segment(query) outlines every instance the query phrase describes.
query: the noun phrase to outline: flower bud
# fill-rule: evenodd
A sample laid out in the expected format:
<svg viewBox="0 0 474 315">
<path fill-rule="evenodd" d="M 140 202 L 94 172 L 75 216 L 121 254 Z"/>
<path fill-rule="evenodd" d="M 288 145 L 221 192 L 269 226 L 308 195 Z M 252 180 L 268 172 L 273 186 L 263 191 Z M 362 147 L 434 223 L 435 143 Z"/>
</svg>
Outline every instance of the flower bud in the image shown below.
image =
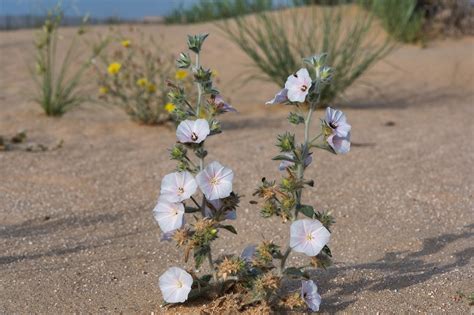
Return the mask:
<svg viewBox="0 0 474 315">
<path fill-rule="evenodd" d="M 193 72 L 195 80 L 203 84 L 207 83 L 208 82 L 212 82 L 211 78 L 212 76 L 212 71 L 209 69 L 205 69 L 202 67 L 197 68 L 193 69 Z"/>
<path fill-rule="evenodd" d="M 290 112 L 289 116 L 288 117 L 288 121 L 292 124 L 297 125 L 303 123 L 304 123 L 304 117 L 296 113 Z"/>
<path fill-rule="evenodd" d="M 289 132 L 284 133 L 286 134 L 280 135 L 278 136 L 277 141 L 278 139 L 277 146 L 280 147 L 282 152 L 289 152 L 294 150 L 295 148 L 295 138 L 294 134 L 290 134 Z"/>
<path fill-rule="evenodd" d="M 188 48 L 197 54 L 200 52 L 201 48 L 202 45 L 205 39 L 207 38 L 208 34 L 199 34 L 195 35 L 188 35 L 188 39 L 187 42 Z"/>
<path fill-rule="evenodd" d="M 185 94 L 183 89 L 175 89 L 170 91 L 169 91 L 167 96 L 168 96 L 169 101 L 174 104 L 182 104 L 185 102 L 186 98 Z"/>
<path fill-rule="evenodd" d="M 276 205 L 275 202 L 271 201 L 266 201 L 260 211 L 262 217 L 267 218 L 272 216 L 276 214 L 278 210 Z"/>
<path fill-rule="evenodd" d="M 325 83 L 329 82 L 332 78 L 333 74 L 333 70 L 332 68 L 327 66 L 324 66 L 320 69 L 319 74 L 319 78 L 321 81 L 321 82 Z"/>
<path fill-rule="evenodd" d="M 181 144 L 176 144 L 171 150 L 170 155 L 172 160 L 181 160 L 184 158 L 185 158 L 187 151 L 185 147 Z"/>
<path fill-rule="evenodd" d="M 178 68 L 185 69 L 189 67 L 191 65 L 191 61 L 190 57 L 188 53 L 183 53 L 182 51 L 176 61 L 176 65 Z"/>
<path fill-rule="evenodd" d="M 314 67 L 317 69 L 321 67 L 326 63 L 327 55 L 326 53 L 320 53 L 322 54 L 318 54 L 308 57 L 304 58 L 303 60 L 305 63 Z"/>
</svg>

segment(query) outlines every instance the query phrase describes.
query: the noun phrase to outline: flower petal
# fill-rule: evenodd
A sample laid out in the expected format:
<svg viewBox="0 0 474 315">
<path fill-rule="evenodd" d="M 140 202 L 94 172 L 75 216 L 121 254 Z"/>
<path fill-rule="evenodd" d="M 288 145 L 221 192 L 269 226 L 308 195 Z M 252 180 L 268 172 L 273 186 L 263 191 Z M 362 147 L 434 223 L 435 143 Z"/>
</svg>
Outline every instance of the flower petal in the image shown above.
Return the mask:
<svg viewBox="0 0 474 315">
<path fill-rule="evenodd" d="M 349 152 L 350 150 L 350 133 L 345 137 L 338 137 L 338 136 L 334 134 L 329 136 L 327 139 L 328 144 L 329 144 L 336 154 L 345 154 Z"/>
<path fill-rule="evenodd" d="M 275 95 L 273 99 L 265 103 L 267 105 L 271 105 L 284 103 L 284 102 L 288 101 L 287 92 L 289 91 L 286 89 L 282 89 Z"/>
<path fill-rule="evenodd" d="M 192 286 L 193 280 L 191 275 L 182 269 L 177 267 L 170 267 L 164 274 L 160 276 L 159 281 L 159 286 L 163 296 L 164 300 L 169 303 L 180 303 L 186 301 Z"/>
<path fill-rule="evenodd" d="M 318 254 L 325 245 L 329 242 L 330 236 L 330 232 L 317 220 L 305 219 L 297 220 L 293 222 L 290 228 L 290 247 L 296 252 L 300 252 L 305 254 L 309 256 L 314 256 Z"/>
<path fill-rule="evenodd" d="M 210 133 L 210 129 L 209 124 L 206 119 L 198 119 L 195 121 L 189 120 L 185 120 L 180 123 L 177 128 L 176 134 L 179 142 L 184 143 L 200 143 L 205 140 Z"/>
<path fill-rule="evenodd" d="M 184 215 L 185 211 L 184 207 L 182 203 L 172 203 L 165 200 L 159 200 L 153 211 L 155 219 L 158 223 L 162 231 L 165 233 L 181 228 L 184 223 Z"/>
</svg>

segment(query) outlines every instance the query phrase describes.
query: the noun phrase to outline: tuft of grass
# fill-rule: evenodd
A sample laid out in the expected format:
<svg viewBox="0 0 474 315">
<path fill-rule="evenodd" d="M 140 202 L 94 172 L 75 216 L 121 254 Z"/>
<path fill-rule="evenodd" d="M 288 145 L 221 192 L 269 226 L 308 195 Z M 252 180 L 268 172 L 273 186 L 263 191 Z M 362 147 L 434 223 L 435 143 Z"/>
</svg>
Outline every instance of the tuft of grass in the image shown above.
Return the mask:
<svg viewBox="0 0 474 315">
<path fill-rule="evenodd" d="M 32 76 L 38 87 L 37 95 L 35 100 L 43 109 L 48 116 L 61 116 L 70 109 L 82 103 L 86 99 L 80 89 L 81 79 L 85 71 L 89 65 L 90 61 L 81 62 L 77 68 L 78 54 L 77 49 L 78 39 L 84 32 L 83 26 L 78 30 L 66 52 L 64 59 L 60 62 L 57 57 L 57 46 L 59 38 L 58 30 L 62 17 L 61 7 L 57 7 L 50 11 L 42 26 L 41 30 L 37 32 L 35 37 L 36 59 L 35 68 L 31 70 Z"/>
<path fill-rule="evenodd" d="M 327 53 L 327 63 L 333 67 L 334 71 L 332 84 L 325 87 L 320 98 L 323 105 L 332 101 L 339 96 L 373 65 L 388 54 L 394 47 L 393 42 L 387 37 L 383 38 L 373 30 L 374 16 L 371 12 L 352 6 L 344 5 L 346 1 L 338 1 L 340 5 L 332 6 L 309 6 L 302 8 L 266 13 L 260 13 L 250 18 L 238 17 L 233 20 L 222 21 L 220 25 L 227 36 L 244 52 L 248 55 L 253 62 L 252 66 L 254 70 L 250 78 L 271 81 L 283 87 L 289 73 L 299 70 L 302 58 L 321 52 Z"/>
<path fill-rule="evenodd" d="M 222 19 L 258 12 L 269 10 L 273 9 L 273 0 L 200 0 L 195 4 L 186 10 L 182 5 L 180 8 L 176 9 L 165 18 L 165 22 L 170 24 L 173 23 L 194 23 Z"/>
<path fill-rule="evenodd" d="M 366 4 L 379 18 L 384 29 L 396 40 L 407 43 L 412 43 L 422 39 L 422 30 L 424 22 L 423 13 L 421 10 L 417 10 L 417 0 L 369 0 Z"/>
</svg>

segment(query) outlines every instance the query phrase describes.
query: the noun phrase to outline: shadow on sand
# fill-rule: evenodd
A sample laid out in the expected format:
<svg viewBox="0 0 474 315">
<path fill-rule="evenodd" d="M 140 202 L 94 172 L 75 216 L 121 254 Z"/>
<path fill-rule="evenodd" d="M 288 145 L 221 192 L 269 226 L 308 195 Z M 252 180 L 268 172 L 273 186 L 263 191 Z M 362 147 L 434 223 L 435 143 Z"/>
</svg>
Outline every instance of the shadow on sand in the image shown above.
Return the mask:
<svg viewBox="0 0 474 315">
<path fill-rule="evenodd" d="M 465 240 L 474 237 L 474 224 L 464 226 L 462 233 L 450 233 L 428 238 L 423 240 L 423 244 L 420 250 L 412 252 L 405 251 L 397 252 L 387 252 L 383 258 L 378 261 L 341 267 L 337 266 L 329 268 L 326 272 L 318 273 L 317 279 L 320 286 L 326 290 L 331 290 L 331 295 L 325 298 L 322 311 L 327 311 L 331 313 L 345 310 L 350 305 L 357 300 L 353 297 L 358 293 L 365 291 L 398 290 L 425 282 L 435 276 L 444 274 L 468 264 L 474 256 L 474 247 L 470 247 L 454 253 L 445 253 L 454 257 L 454 261 L 450 263 L 442 265 L 430 262 L 426 262 L 424 258 L 434 254 L 442 252 L 446 246 L 460 240 Z M 343 284 L 337 284 L 330 281 L 336 277 L 349 271 L 360 271 L 364 272 L 377 271 L 382 272 L 383 276 L 373 279 L 363 278 L 363 276 L 358 279 L 351 282 L 345 280 Z"/>
</svg>

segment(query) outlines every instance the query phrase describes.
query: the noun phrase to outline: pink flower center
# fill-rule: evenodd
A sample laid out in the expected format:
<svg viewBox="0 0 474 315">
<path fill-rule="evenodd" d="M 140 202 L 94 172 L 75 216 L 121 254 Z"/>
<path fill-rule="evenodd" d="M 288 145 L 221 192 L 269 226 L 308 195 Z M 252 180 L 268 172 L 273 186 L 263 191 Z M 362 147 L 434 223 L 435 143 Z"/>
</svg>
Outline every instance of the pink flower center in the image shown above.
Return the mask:
<svg viewBox="0 0 474 315">
<path fill-rule="evenodd" d="M 194 141 L 196 141 L 198 138 L 197 134 L 194 132 L 192 132 L 191 139 Z"/>
<path fill-rule="evenodd" d="M 309 88 L 305 85 L 302 85 L 300 89 L 303 93 L 304 92 Z"/>
</svg>

